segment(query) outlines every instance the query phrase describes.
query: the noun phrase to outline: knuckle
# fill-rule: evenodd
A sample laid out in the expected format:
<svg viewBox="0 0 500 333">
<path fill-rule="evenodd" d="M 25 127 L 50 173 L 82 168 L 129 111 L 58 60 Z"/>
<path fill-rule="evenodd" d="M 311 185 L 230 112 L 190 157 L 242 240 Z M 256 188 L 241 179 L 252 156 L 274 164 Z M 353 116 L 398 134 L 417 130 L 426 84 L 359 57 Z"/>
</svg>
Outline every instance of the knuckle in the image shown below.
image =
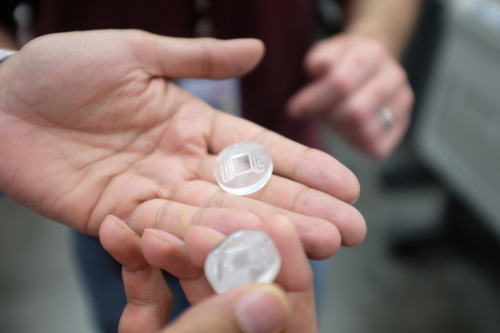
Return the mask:
<svg viewBox="0 0 500 333">
<path fill-rule="evenodd" d="M 396 65 L 394 69 L 394 81 L 398 83 L 399 85 L 404 86 L 406 85 L 407 86 L 409 85 L 408 81 L 408 77 L 407 73 L 400 65 Z"/>
<path fill-rule="evenodd" d="M 202 38 L 201 43 L 200 62 L 199 60 L 200 68 L 200 73 L 202 78 L 208 78 L 212 76 L 214 69 L 212 49 L 212 44 L 214 40 L 213 38 Z"/>
<path fill-rule="evenodd" d="M 366 116 L 368 112 L 366 108 L 362 106 L 349 106 L 345 109 L 346 113 L 348 124 L 357 128 L 363 125 L 364 122 L 366 118 Z"/>
<path fill-rule="evenodd" d="M 350 76 L 340 73 L 341 74 L 336 73 L 338 74 L 330 76 L 329 83 L 331 89 L 338 94 L 344 96 L 349 95 L 350 93 L 353 89 L 354 83 Z"/>
</svg>

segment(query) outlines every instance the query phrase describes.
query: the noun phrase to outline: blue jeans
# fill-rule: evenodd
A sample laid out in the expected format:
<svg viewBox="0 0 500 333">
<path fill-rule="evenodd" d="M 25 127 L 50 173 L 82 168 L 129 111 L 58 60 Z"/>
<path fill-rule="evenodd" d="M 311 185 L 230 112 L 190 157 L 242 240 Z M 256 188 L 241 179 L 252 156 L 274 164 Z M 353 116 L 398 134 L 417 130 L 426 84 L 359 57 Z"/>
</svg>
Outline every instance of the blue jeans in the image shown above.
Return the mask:
<svg viewBox="0 0 500 333">
<path fill-rule="evenodd" d="M 121 265 L 112 258 L 102 247 L 98 238 L 74 232 L 73 242 L 79 268 L 83 282 L 88 293 L 89 300 L 91 305 L 91 313 L 98 329 L 104 333 L 117 333 L 118 325 L 123 310 L 126 304 L 126 298 L 121 273 Z M 174 296 L 174 306 L 169 319 L 173 319 L 189 306 L 189 304 L 181 288 L 179 281 L 168 273 L 164 273 L 165 278 Z"/>
</svg>

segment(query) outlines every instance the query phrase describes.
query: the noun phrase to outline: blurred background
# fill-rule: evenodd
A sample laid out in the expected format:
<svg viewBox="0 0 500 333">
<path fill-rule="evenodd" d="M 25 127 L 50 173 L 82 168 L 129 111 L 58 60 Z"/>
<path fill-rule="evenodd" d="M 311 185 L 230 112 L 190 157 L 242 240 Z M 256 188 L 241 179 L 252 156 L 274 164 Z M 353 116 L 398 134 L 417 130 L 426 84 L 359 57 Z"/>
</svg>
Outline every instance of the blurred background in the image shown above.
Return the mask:
<svg viewBox="0 0 500 333">
<path fill-rule="evenodd" d="M 416 101 L 413 125 L 405 141 L 391 159 L 382 163 L 373 161 L 352 150 L 328 130 L 324 130 L 330 153 L 354 171 L 361 181 L 362 195 L 356 206 L 365 216 L 370 231 L 363 245 L 352 248 L 344 248 L 328 262 L 328 277 L 319 312 L 321 332 L 355 333 L 359 332 L 500 333 L 500 150 L 500 0 L 425 0 L 419 25 L 404 61 L 416 94 Z M 40 217 L 5 197 L 0 203 L 0 332 L 94 332 L 86 295 L 81 283 L 72 252 L 69 229 Z"/>
</svg>

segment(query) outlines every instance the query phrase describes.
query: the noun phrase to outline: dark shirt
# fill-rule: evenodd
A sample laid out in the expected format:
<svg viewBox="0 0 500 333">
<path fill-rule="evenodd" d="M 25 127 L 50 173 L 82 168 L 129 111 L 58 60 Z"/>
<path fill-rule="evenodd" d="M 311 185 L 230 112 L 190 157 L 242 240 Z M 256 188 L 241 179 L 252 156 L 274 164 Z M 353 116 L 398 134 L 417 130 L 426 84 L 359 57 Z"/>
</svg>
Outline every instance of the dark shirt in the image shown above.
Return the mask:
<svg viewBox="0 0 500 333">
<path fill-rule="evenodd" d="M 209 13 L 214 25 L 214 37 L 223 38 L 253 37 L 262 40 L 266 46 L 266 55 L 256 70 L 242 78 L 242 105 L 246 118 L 293 139 L 301 141 L 307 136 L 304 132 L 309 126 L 303 121 L 294 121 L 285 116 L 285 105 L 287 100 L 306 83 L 307 77 L 304 70 L 303 59 L 314 38 L 314 0 L 210 0 L 211 8 Z M 193 0 L 123 0 L 118 2 L 109 0 L 38 0 L 37 4 L 35 28 L 38 35 L 56 32 L 96 29 L 119 28 L 136 28 L 163 35 L 182 37 L 192 37 L 195 25 L 199 17 Z"/>
</svg>

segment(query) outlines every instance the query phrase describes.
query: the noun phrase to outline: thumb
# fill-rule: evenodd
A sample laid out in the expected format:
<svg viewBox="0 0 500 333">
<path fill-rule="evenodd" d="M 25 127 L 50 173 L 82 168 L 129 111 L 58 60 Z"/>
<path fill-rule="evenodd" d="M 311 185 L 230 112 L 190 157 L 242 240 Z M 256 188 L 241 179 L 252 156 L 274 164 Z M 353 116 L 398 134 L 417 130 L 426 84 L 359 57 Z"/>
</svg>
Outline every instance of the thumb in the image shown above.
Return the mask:
<svg viewBox="0 0 500 333">
<path fill-rule="evenodd" d="M 179 319 L 162 332 L 167 333 L 193 332 L 216 333 L 231 333 L 235 332 L 256 333 L 269 333 L 276 332 L 283 327 L 291 315 L 291 306 L 283 291 L 275 285 L 265 284 L 254 284 L 235 289 L 220 295 L 216 295 L 205 301 L 193 307 L 182 315 Z"/>
<path fill-rule="evenodd" d="M 150 74 L 175 78 L 182 78 L 186 77 L 195 78 L 222 79 L 240 76 L 252 70 L 260 61 L 264 53 L 264 46 L 262 42 L 256 39 L 243 39 L 221 40 L 210 38 L 177 38 L 167 37 L 146 33 L 146 38 L 137 38 L 137 42 L 141 44 L 142 55 L 146 64 L 154 72 Z"/>
</svg>

